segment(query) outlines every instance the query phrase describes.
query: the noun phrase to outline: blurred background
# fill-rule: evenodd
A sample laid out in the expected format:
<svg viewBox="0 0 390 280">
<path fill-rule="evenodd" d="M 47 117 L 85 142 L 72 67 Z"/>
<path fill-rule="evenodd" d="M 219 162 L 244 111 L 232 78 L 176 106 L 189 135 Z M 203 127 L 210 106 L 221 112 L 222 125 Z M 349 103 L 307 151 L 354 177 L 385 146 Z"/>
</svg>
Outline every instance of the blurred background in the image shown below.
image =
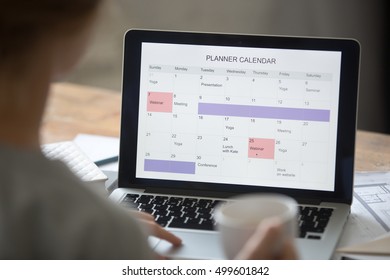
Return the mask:
<svg viewBox="0 0 390 280">
<path fill-rule="evenodd" d="M 361 72 L 358 123 L 358 128 L 371 131 L 390 133 L 390 93 L 385 82 L 389 77 L 389 43 L 388 36 L 389 30 L 385 28 L 388 24 L 388 5 L 386 0 L 234 0 L 108 0 L 104 4 L 93 41 L 85 56 L 74 72 L 68 78 L 69 82 L 101 87 L 120 91 L 121 87 L 122 55 L 122 42 L 125 31 L 131 28 L 166 29 L 171 30 L 198 31 L 281 35 L 290 35 L 355 38 L 360 42 L 362 50 L 361 59 Z"/>
</svg>

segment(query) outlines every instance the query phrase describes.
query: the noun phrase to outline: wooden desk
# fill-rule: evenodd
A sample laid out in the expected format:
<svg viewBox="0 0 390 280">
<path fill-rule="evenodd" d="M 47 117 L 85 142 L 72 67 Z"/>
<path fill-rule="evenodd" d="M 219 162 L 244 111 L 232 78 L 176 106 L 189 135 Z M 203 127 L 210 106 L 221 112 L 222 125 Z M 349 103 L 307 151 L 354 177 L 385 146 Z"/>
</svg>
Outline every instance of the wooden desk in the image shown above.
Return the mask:
<svg viewBox="0 0 390 280">
<path fill-rule="evenodd" d="M 52 93 L 47 111 L 43 122 L 42 135 L 42 139 L 43 143 L 48 143 L 67 140 L 72 140 L 78 133 L 86 133 L 118 137 L 120 129 L 120 110 L 121 96 L 116 92 L 108 90 L 70 84 L 55 84 L 52 89 Z M 358 131 L 357 135 L 356 156 L 355 169 L 358 171 L 390 171 L 390 135 L 381 134 L 362 131 Z"/>
<path fill-rule="evenodd" d="M 77 134 L 82 133 L 119 137 L 120 127 L 120 113 L 121 95 L 114 91 L 72 84 L 61 83 L 52 86 L 51 95 L 49 99 L 46 113 L 42 125 L 41 138 L 43 143 L 49 143 L 67 140 L 72 140 Z"/>
</svg>

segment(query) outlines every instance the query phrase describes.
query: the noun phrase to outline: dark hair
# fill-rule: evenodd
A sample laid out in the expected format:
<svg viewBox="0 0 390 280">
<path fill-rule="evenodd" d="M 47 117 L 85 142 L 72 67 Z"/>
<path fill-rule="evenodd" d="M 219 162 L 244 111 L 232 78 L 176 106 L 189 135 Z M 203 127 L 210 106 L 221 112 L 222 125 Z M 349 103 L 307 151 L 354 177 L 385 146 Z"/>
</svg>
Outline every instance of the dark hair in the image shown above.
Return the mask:
<svg viewBox="0 0 390 280">
<path fill-rule="evenodd" d="M 0 62 L 8 57 L 17 55 L 33 44 L 41 37 L 49 34 L 54 31 L 67 32 L 71 32 L 79 26 L 80 21 L 84 19 L 95 10 L 101 0 L 0 0 Z"/>
</svg>

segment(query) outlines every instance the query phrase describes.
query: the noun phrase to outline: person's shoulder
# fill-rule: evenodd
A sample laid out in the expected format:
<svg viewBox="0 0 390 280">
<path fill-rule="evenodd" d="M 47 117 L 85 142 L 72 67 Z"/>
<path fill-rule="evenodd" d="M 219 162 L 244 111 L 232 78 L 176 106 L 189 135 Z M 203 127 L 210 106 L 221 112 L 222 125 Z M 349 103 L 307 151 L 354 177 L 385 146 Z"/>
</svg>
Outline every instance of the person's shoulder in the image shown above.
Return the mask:
<svg viewBox="0 0 390 280">
<path fill-rule="evenodd" d="M 0 212 L 7 212 L 7 220 L 2 221 L 4 227 L 10 223 L 17 225 L 19 234 L 23 232 L 28 233 L 28 240 L 34 239 L 39 251 L 47 258 L 140 258 L 150 256 L 146 241 L 135 220 L 116 206 L 91 191 L 61 162 L 48 160 L 41 153 L 22 153 L 18 151 L 6 151 L 0 161 L 0 173 L 6 183 L 0 185 Z M 9 236 L 14 236 L 15 232 L 9 227 Z M 14 244 L 12 251 L 19 245 Z"/>
<path fill-rule="evenodd" d="M 69 170 L 62 162 L 49 160 L 39 151 L 30 151 L 1 146 L 0 148 L 2 156 L 0 160 L 0 177 L 3 182 L 3 188 L 7 188 L 9 194 L 23 192 L 26 197 L 29 193 L 36 197 L 44 196 L 44 194 L 53 195 L 53 193 L 61 190 L 64 186 L 68 186 L 67 190 L 77 189 L 82 184 Z"/>
<path fill-rule="evenodd" d="M 97 200 L 91 192 L 68 168 L 65 164 L 59 161 L 49 160 L 39 151 L 26 151 L 9 148 L 0 147 L 2 154 L 0 161 L 0 180 L 2 180 L 0 191 L 2 197 L 10 202 L 7 210 L 23 211 L 39 205 L 39 209 L 48 211 L 51 207 L 57 211 L 65 211 L 70 212 L 79 208 L 94 207 Z M 96 205 L 95 208 L 100 208 Z"/>
</svg>

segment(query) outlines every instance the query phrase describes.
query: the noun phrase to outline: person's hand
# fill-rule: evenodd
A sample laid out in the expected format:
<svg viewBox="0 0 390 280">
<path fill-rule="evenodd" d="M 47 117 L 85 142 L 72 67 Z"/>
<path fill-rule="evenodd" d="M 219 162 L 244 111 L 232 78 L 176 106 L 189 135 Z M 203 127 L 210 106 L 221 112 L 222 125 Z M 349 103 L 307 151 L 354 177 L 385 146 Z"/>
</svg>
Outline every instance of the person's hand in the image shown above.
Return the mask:
<svg viewBox="0 0 390 280">
<path fill-rule="evenodd" d="M 282 226 L 279 221 L 271 219 L 260 224 L 256 231 L 246 243 L 236 257 L 236 259 L 245 259 L 249 260 L 262 259 L 282 259 L 286 260 L 291 259 L 299 259 L 295 248 L 293 244 L 293 240 L 288 240 L 282 241 Z"/>
<path fill-rule="evenodd" d="M 173 245 L 175 246 L 179 246 L 182 244 L 182 240 L 156 223 L 154 217 L 151 215 L 147 213 L 136 211 L 134 211 L 134 215 L 141 223 L 145 227 L 149 234 L 155 237 L 165 240 L 169 242 Z"/>
</svg>

